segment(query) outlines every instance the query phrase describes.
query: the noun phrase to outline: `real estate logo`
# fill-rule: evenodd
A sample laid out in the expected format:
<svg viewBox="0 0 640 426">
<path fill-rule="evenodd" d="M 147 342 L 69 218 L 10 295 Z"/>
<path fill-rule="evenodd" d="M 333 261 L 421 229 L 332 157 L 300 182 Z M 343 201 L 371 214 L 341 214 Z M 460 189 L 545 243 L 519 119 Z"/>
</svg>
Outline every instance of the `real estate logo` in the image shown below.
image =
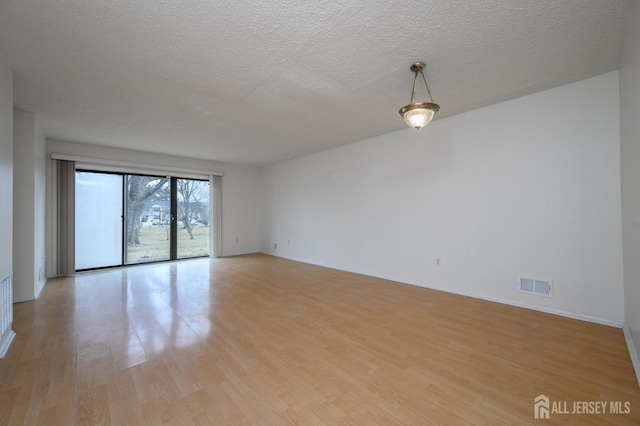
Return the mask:
<svg viewBox="0 0 640 426">
<path fill-rule="evenodd" d="M 534 419 L 549 419 L 551 415 L 584 414 L 596 415 L 601 414 L 607 414 L 622 415 L 631 413 L 631 405 L 629 401 L 573 401 L 570 403 L 566 401 L 551 401 L 546 395 L 542 394 L 534 398 Z"/>
<path fill-rule="evenodd" d="M 549 419 L 550 414 L 549 405 L 550 401 L 548 397 L 542 394 L 534 398 L 534 419 Z"/>
</svg>

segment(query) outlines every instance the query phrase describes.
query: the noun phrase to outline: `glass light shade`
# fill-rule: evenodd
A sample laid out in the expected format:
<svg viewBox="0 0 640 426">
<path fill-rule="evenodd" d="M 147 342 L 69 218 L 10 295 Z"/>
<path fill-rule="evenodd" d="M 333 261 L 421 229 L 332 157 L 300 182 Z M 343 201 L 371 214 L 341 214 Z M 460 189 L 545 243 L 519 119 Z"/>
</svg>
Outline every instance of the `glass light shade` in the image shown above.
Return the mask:
<svg viewBox="0 0 640 426">
<path fill-rule="evenodd" d="M 406 123 L 411 127 L 418 129 L 427 125 L 432 120 L 435 113 L 439 110 L 439 106 L 437 104 L 429 103 L 415 103 L 404 106 L 399 112 L 403 117 Z"/>
</svg>

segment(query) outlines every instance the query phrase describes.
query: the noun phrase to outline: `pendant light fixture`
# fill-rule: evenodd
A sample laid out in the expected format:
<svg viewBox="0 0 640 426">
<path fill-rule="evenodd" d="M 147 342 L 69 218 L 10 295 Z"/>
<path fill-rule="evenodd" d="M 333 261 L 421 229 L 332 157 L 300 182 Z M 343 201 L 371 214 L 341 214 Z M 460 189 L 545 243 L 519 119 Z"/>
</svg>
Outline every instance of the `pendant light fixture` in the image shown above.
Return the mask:
<svg viewBox="0 0 640 426">
<path fill-rule="evenodd" d="M 410 103 L 399 110 L 400 115 L 404 118 L 405 122 L 411 127 L 418 129 L 427 125 L 432 119 L 436 112 L 441 108 L 436 104 L 433 101 L 430 90 L 423 72 L 426 63 L 420 62 L 415 62 L 410 68 L 414 75 L 413 86 Z M 428 95 L 431 102 L 424 102 L 418 103 L 414 102 L 416 86 L 416 81 L 419 73 L 421 75 Z"/>
</svg>

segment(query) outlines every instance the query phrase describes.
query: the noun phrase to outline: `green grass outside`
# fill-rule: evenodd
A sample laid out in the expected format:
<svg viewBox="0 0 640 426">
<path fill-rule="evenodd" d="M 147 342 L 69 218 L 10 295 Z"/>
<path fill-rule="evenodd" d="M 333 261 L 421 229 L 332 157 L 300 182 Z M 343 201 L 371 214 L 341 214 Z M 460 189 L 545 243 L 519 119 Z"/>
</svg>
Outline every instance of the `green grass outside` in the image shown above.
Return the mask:
<svg viewBox="0 0 640 426">
<path fill-rule="evenodd" d="M 151 227 L 143 227 L 140 232 L 140 246 L 127 246 L 127 263 L 135 263 L 169 259 L 169 250 L 168 227 L 153 226 Z M 183 228 L 179 228 L 177 233 L 178 257 L 180 258 L 202 256 L 209 255 L 210 251 L 209 244 L 209 227 L 198 225 L 193 228 L 193 232 L 194 240 L 190 239 L 187 230 Z"/>
</svg>

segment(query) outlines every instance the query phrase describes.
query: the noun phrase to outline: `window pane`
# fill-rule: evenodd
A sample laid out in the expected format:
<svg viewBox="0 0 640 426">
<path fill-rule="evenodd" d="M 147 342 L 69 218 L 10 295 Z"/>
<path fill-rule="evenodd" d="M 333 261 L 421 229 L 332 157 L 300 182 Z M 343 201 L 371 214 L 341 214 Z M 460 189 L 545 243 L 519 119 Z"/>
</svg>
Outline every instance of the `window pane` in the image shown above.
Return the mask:
<svg viewBox="0 0 640 426">
<path fill-rule="evenodd" d="M 208 256 L 210 252 L 210 228 L 209 205 L 209 181 L 185 179 L 177 179 L 177 203 L 178 207 L 177 222 L 177 257 L 182 258 L 202 256 Z"/>
<path fill-rule="evenodd" d="M 122 265 L 122 175 L 78 171 L 76 173 L 75 240 L 76 270 L 109 266 Z"/>
<path fill-rule="evenodd" d="M 126 264 L 165 260 L 169 260 L 170 253 L 170 179 L 151 176 L 127 175 L 126 180 L 126 236 L 127 240 L 126 253 Z"/>
</svg>

